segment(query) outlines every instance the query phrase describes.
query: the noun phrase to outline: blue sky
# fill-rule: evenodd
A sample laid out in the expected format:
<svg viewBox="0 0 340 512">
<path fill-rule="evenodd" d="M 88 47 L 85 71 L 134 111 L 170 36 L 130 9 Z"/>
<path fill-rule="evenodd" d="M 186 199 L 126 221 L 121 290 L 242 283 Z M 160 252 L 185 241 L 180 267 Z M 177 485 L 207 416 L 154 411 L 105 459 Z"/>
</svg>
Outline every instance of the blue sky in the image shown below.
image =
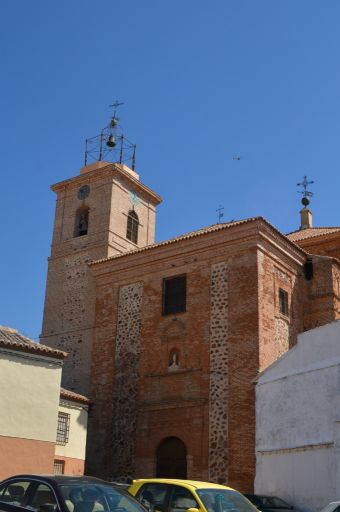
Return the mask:
<svg viewBox="0 0 340 512">
<path fill-rule="evenodd" d="M 340 2 L 335 0 L 101 0 L 96 2 L 89 0 L 2 0 L 0 7 L 1 78 L 0 82 L 1 212 L 1 265 L 0 324 L 14 327 L 34 339 L 38 338 L 41 328 L 47 264 L 50 248 L 55 199 L 49 185 L 78 174 L 83 163 L 85 138 L 95 135 L 109 121 L 110 111 L 108 105 L 117 99 L 124 102 L 119 115 L 126 135 L 137 144 L 137 169 L 143 181 L 163 197 L 164 203 L 159 207 L 157 221 L 157 241 L 216 222 L 218 204 L 224 205 L 224 221 L 262 215 L 284 233 L 298 229 L 300 202 L 296 184 L 305 174 L 315 181 L 311 206 L 315 226 L 340 225 L 338 213 L 340 108 Z M 241 155 L 241 161 L 233 160 L 233 155 Z"/>
</svg>

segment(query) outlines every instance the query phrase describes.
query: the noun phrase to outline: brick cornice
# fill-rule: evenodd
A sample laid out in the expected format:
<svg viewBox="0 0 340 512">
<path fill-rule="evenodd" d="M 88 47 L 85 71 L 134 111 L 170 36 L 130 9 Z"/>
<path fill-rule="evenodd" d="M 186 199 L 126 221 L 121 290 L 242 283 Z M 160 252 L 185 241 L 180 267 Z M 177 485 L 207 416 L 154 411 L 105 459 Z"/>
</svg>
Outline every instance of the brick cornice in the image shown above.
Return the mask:
<svg viewBox="0 0 340 512">
<path fill-rule="evenodd" d="M 108 164 L 108 165 L 99 169 L 95 169 L 85 174 L 82 174 L 66 180 L 54 184 L 50 187 L 52 191 L 57 193 L 64 190 L 66 186 L 70 184 L 79 185 L 85 182 L 88 183 L 103 179 L 103 177 L 113 177 L 117 176 L 122 177 L 127 180 L 149 197 L 152 202 L 157 205 L 162 202 L 162 198 L 148 187 L 135 178 L 126 171 L 113 164 Z"/>
<path fill-rule="evenodd" d="M 240 249 L 251 245 L 256 246 L 259 239 L 266 240 L 295 261 L 301 263 L 306 259 L 306 252 L 288 239 L 262 217 L 257 217 L 227 224 L 211 226 L 173 239 L 168 240 L 115 256 L 89 263 L 91 269 L 96 276 L 110 272 L 119 272 L 142 266 L 152 265 L 164 260 L 187 257 L 211 250 L 215 252 L 224 247 L 238 245 Z"/>
</svg>

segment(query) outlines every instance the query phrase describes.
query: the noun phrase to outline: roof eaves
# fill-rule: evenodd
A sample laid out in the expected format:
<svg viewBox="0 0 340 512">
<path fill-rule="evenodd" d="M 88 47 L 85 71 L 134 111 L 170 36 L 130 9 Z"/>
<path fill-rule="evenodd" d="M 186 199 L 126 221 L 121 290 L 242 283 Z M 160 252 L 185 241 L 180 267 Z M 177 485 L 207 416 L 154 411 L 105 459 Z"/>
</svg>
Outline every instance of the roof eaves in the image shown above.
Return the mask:
<svg viewBox="0 0 340 512">
<path fill-rule="evenodd" d="M 269 222 L 261 216 L 256 217 L 252 217 L 238 221 L 234 221 L 229 223 L 217 224 L 186 233 L 186 234 L 153 244 L 120 254 L 97 260 L 90 262 L 88 266 L 92 266 L 109 261 L 115 260 L 136 254 L 173 244 L 204 235 L 227 229 L 252 222 L 260 221 L 264 223 L 278 235 L 300 252 L 306 255 L 307 253 L 293 241 L 288 238 Z"/>
<path fill-rule="evenodd" d="M 84 396 L 64 388 L 60 388 L 60 398 L 67 400 L 72 401 L 83 403 L 90 404 L 90 399 Z"/>
<path fill-rule="evenodd" d="M 140 253 L 161 247 L 169 245 L 193 238 L 210 233 L 223 230 L 231 227 L 247 223 L 252 221 L 261 220 L 265 220 L 261 217 L 254 217 L 238 221 L 231 222 L 229 223 L 217 224 L 186 233 L 187 234 L 182 235 L 163 241 L 149 245 L 136 249 L 117 255 L 102 259 L 90 262 L 89 265 L 91 266 L 108 261 L 113 260 Z"/>
<path fill-rule="evenodd" d="M 38 343 L 34 344 L 28 344 L 20 343 L 15 341 L 3 340 L 0 339 L 0 346 L 11 349 L 16 350 L 23 352 L 30 353 L 34 353 L 45 356 L 59 359 L 63 359 L 67 357 L 68 353 L 42 345 Z"/>
<path fill-rule="evenodd" d="M 301 231 L 301 235 L 303 235 L 304 231 L 304 230 L 297 230 L 286 235 L 285 235 L 289 240 L 294 242 L 299 241 L 307 240 L 316 238 L 337 233 L 339 233 L 340 229 L 340 227 L 324 227 L 322 228 L 308 228 L 310 229 L 314 229 L 317 231 L 313 234 L 311 234 L 307 236 L 303 236 L 295 238 L 292 240 L 289 238 L 290 236 L 300 232 Z M 328 231 L 323 231 L 320 233 L 319 229 L 320 230 L 330 230 Z"/>
</svg>

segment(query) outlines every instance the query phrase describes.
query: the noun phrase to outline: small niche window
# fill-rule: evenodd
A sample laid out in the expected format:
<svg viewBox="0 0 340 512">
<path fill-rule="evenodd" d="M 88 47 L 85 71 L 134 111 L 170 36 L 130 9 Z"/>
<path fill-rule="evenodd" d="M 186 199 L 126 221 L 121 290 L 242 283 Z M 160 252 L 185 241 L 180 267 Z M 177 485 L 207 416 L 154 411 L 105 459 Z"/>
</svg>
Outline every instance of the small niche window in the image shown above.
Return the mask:
<svg viewBox="0 0 340 512">
<path fill-rule="evenodd" d="M 82 208 L 77 211 L 76 215 L 75 230 L 74 236 L 77 237 L 87 235 L 88 231 L 89 215 L 89 209 L 87 208 Z"/>
<path fill-rule="evenodd" d="M 186 275 L 163 279 L 163 315 L 173 314 L 186 311 Z"/>
<path fill-rule="evenodd" d="M 289 316 L 289 311 L 288 296 L 288 292 L 280 288 L 279 291 L 279 310 L 282 315 Z"/>
<path fill-rule="evenodd" d="M 65 445 L 68 443 L 69 437 L 70 415 L 66 413 L 59 412 L 58 415 L 57 433 L 56 440 L 57 444 L 61 445 Z"/>
<path fill-rule="evenodd" d="M 173 371 L 179 369 L 179 350 L 175 348 L 173 348 L 170 352 L 169 354 L 168 371 Z"/>
<path fill-rule="evenodd" d="M 131 210 L 128 214 L 127 221 L 127 229 L 126 238 L 136 244 L 137 244 L 138 240 L 138 232 L 139 220 L 137 215 L 135 211 Z"/>
</svg>

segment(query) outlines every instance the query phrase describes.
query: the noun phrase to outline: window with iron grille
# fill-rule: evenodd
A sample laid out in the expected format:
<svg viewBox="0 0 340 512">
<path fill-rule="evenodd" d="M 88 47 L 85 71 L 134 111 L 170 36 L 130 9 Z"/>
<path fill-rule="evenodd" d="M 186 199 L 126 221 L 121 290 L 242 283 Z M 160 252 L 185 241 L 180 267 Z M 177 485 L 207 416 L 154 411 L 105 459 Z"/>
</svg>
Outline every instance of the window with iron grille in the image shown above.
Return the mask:
<svg viewBox="0 0 340 512">
<path fill-rule="evenodd" d="M 173 314 L 186 311 L 186 275 L 163 279 L 163 315 Z"/>
<path fill-rule="evenodd" d="M 64 472 L 65 462 L 62 460 L 54 460 L 54 466 L 53 473 L 56 475 L 60 475 L 64 474 Z"/>
<path fill-rule="evenodd" d="M 280 288 L 279 291 L 279 309 L 280 313 L 286 316 L 289 316 L 288 294 L 288 292 Z"/>
<path fill-rule="evenodd" d="M 137 244 L 138 240 L 138 232 L 139 220 L 137 214 L 132 210 L 128 212 L 127 223 L 127 229 L 126 238 L 136 244 Z"/>
<path fill-rule="evenodd" d="M 69 433 L 70 415 L 66 413 L 59 412 L 58 415 L 57 435 L 56 440 L 57 444 L 64 445 L 68 443 Z"/>
</svg>

